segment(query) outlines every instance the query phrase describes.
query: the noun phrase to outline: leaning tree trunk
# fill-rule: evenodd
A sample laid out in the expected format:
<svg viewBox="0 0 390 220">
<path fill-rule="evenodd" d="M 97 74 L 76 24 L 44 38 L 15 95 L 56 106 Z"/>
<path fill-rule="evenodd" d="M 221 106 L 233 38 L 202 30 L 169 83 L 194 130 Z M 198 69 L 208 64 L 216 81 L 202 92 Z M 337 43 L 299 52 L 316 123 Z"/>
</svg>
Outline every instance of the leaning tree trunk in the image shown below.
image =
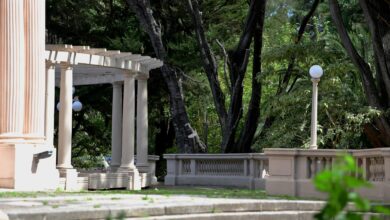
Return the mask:
<svg viewBox="0 0 390 220">
<path fill-rule="evenodd" d="M 376 147 L 390 147 L 390 120 L 386 113 L 389 109 L 390 85 L 390 14 L 389 16 L 390 4 L 385 0 L 359 0 L 370 31 L 373 44 L 375 61 L 377 67 L 375 77 L 370 67 L 358 53 L 351 40 L 344 25 L 341 14 L 341 10 L 337 0 L 329 0 L 329 7 L 332 18 L 340 37 L 342 43 L 347 53 L 357 69 L 359 71 L 364 91 L 367 101 L 370 106 L 383 112 L 382 115 L 374 119 L 372 123 L 365 126 L 364 130 L 371 143 Z"/>
<path fill-rule="evenodd" d="M 254 76 L 252 79 L 252 96 L 250 101 L 244 130 L 240 132 L 240 137 L 236 137 L 239 124 L 243 114 L 242 108 L 243 82 L 248 64 L 250 47 L 257 26 L 258 28 L 258 38 L 262 37 L 264 15 L 266 0 L 251 0 L 243 32 L 238 43 L 236 48 L 225 55 L 228 60 L 229 74 L 228 86 L 230 91 L 230 102 L 227 110 L 225 106 L 225 95 L 222 91 L 218 78 L 218 68 L 213 51 L 211 49 L 205 35 L 199 5 L 197 0 L 188 0 L 188 6 L 194 22 L 197 41 L 204 69 L 208 78 L 221 127 L 222 132 L 221 149 L 222 152 L 249 152 L 255 130 L 258 123 L 260 103 L 260 85 L 257 80 L 256 76 L 260 73 L 260 67 L 261 39 L 257 43 L 255 50 L 255 60 Z"/>
<path fill-rule="evenodd" d="M 170 96 L 170 106 L 173 124 L 175 129 L 176 139 L 177 144 L 181 153 L 185 153 L 204 152 L 205 148 L 204 144 L 201 141 L 196 131 L 191 127 L 184 103 L 182 91 L 179 85 L 176 71 L 166 63 L 167 54 L 162 39 L 161 28 L 157 23 L 153 15 L 149 0 L 127 0 L 128 4 L 137 17 L 141 25 L 149 36 L 155 52 L 158 59 L 162 60 L 165 64 L 160 68 L 165 82 L 168 88 Z"/>
</svg>

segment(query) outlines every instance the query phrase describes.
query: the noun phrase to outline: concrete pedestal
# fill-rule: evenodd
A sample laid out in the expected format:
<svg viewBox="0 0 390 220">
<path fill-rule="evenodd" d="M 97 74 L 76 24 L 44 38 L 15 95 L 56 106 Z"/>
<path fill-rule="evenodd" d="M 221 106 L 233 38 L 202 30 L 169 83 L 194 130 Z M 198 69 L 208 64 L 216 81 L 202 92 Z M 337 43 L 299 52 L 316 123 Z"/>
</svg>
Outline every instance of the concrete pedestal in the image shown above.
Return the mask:
<svg viewBox="0 0 390 220">
<path fill-rule="evenodd" d="M 0 154 L 2 159 L 0 161 L 0 188 L 8 188 L 18 190 L 54 190 L 58 187 L 59 181 L 59 172 L 55 169 L 56 157 L 56 150 L 52 146 L 28 144 L 0 144 Z M 45 152 L 50 152 L 51 150 L 52 154 L 45 154 Z"/>
<path fill-rule="evenodd" d="M 137 168 L 127 168 L 119 167 L 117 173 L 118 174 L 120 175 L 125 174 L 129 176 L 129 182 L 127 186 L 126 184 L 126 189 L 133 190 L 141 190 L 141 179 L 139 171 L 138 172 Z"/>
<path fill-rule="evenodd" d="M 80 188 L 78 184 L 78 173 L 76 169 L 72 169 L 58 168 L 60 175 L 61 178 L 65 178 L 65 185 L 64 189 L 67 191 L 75 191 L 80 190 Z"/>
</svg>

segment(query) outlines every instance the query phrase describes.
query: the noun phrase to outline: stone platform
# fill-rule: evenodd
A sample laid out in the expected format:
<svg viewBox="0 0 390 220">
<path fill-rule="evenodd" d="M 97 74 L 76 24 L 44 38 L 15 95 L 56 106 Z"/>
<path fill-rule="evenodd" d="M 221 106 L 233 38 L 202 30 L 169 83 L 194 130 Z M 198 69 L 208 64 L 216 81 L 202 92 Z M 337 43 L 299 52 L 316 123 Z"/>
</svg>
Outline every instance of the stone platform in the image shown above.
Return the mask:
<svg viewBox="0 0 390 220">
<path fill-rule="evenodd" d="M 91 194 L 79 195 L 29 198 L 18 198 L 0 199 L 0 220 L 24 219 L 33 220 L 40 220 L 45 219 L 49 220 L 86 219 L 116 219 L 250 219 L 270 219 L 307 220 L 312 219 L 314 212 L 320 210 L 324 203 L 320 201 L 275 200 L 239 199 L 211 198 L 199 196 L 171 195 L 134 195 L 112 194 L 103 195 Z"/>
</svg>

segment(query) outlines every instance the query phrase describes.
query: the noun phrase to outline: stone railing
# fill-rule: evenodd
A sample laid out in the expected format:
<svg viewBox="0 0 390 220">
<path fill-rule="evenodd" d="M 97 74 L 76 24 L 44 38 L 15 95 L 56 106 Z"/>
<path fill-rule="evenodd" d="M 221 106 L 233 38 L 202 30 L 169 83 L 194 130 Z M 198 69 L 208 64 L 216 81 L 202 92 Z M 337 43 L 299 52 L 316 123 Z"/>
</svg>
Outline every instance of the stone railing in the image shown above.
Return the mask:
<svg viewBox="0 0 390 220">
<path fill-rule="evenodd" d="M 167 174 L 165 178 L 165 185 L 198 185 L 221 186 L 231 186 L 255 189 L 264 189 L 265 185 L 265 178 L 268 172 L 268 161 L 263 153 L 247 153 L 245 154 L 167 154 L 163 156 L 167 161 Z"/>
<path fill-rule="evenodd" d="M 269 176 L 266 181 L 266 190 L 268 194 L 275 195 L 287 195 L 311 198 L 324 198 L 325 195 L 315 190 L 312 179 L 317 173 L 326 168 L 331 169 L 336 157 L 346 153 L 350 154 L 356 158 L 357 166 L 363 170 L 363 178 L 372 183 L 373 187 L 360 190 L 363 196 L 375 200 L 390 201 L 390 148 L 378 148 L 376 149 L 352 150 L 347 151 L 328 149 L 309 150 L 303 149 L 265 149 L 265 153 L 269 161 Z"/>
</svg>

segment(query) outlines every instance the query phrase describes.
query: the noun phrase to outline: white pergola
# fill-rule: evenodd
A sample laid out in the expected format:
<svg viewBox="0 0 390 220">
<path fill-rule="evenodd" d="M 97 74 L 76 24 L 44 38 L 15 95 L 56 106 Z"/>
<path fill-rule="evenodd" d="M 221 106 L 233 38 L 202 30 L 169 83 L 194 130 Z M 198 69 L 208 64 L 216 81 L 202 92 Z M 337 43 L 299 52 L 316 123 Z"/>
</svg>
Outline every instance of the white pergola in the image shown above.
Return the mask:
<svg viewBox="0 0 390 220">
<path fill-rule="evenodd" d="M 54 122 L 55 86 L 60 88 L 59 132 L 58 149 L 58 161 L 57 166 L 61 176 L 68 178 L 76 175 L 71 162 L 72 128 L 72 95 L 73 86 L 102 84 L 113 83 L 112 124 L 112 153 L 111 170 L 117 172 L 142 173 L 148 172 L 148 120 L 147 97 L 147 82 L 150 70 L 161 67 L 163 63 L 159 60 L 150 57 L 99 48 L 91 48 L 87 46 L 57 45 L 46 45 L 45 57 L 46 61 L 46 121 L 45 132 L 50 139 L 49 143 L 53 143 Z M 137 168 L 134 164 L 134 151 L 135 139 L 137 144 Z M 135 85 L 137 81 L 137 100 L 135 100 Z M 134 186 L 139 184 L 133 182 Z M 135 137 L 135 127 L 137 130 Z"/>
</svg>

